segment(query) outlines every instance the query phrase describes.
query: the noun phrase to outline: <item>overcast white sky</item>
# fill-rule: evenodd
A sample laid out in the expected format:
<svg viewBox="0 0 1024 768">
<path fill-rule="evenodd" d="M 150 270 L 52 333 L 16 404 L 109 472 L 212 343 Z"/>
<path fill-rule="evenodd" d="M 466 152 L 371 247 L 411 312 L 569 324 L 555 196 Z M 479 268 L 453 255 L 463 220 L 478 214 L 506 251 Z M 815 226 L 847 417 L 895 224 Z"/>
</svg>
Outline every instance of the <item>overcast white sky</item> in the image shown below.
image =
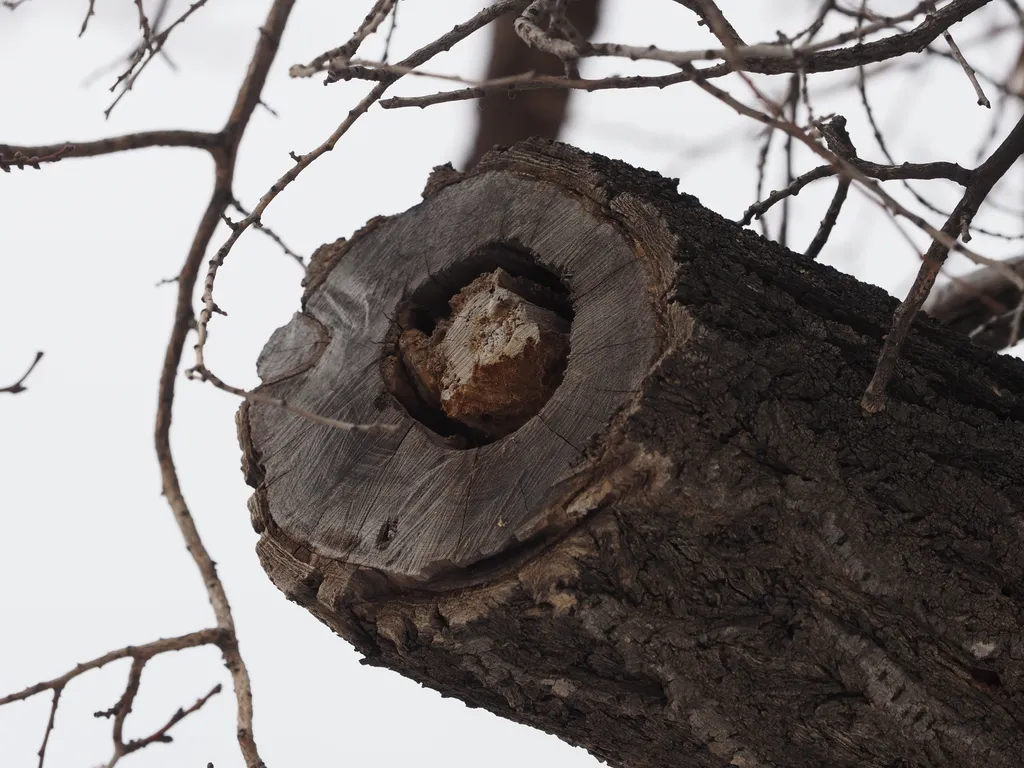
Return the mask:
<svg viewBox="0 0 1024 768">
<path fill-rule="evenodd" d="M 166 148 L 56 164 L 0 177 L 0 387 L 17 378 L 39 348 L 47 354 L 22 395 L 0 397 L 0 695 L 51 676 L 110 649 L 199 629 L 213 622 L 204 591 L 163 499 L 152 442 L 157 378 L 173 313 L 174 288 L 154 285 L 177 272 L 211 185 L 211 163 L 201 151 Z M 237 400 L 206 385 L 180 380 L 172 438 L 185 494 L 233 601 L 243 653 L 253 678 L 258 743 L 271 768 L 314 765 L 578 766 L 596 765 L 594 758 L 547 735 L 441 697 L 388 671 L 359 667 L 355 652 L 269 584 L 254 554 L 233 419 Z M 76 38 L 87 0 L 31 0 L 13 13 L 0 8 L 0 143 L 39 143 L 86 139 L 152 128 L 217 129 L 227 113 L 269 2 L 212 0 L 172 37 L 168 50 L 179 72 L 156 61 L 107 122 L 103 117 L 113 72 L 86 89 L 81 80 L 134 44 L 136 17 L 132 1 L 101 2 L 84 38 Z M 373 215 L 395 213 L 415 204 L 431 166 L 463 158 L 474 126 L 473 102 L 415 110 L 372 110 L 343 141 L 275 202 L 263 219 L 300 253 L 354 231 Z M 737 217 L 754 199 L 752 128 L 690 86 L 663 91 L 602 92 L 576 99 L 568 141 L 682 179 L 680 187 L 728 217 Z M 371 3 L 367 0 L 328 3 L 299 0 L 263 96 L 281 117 L 257 111 L 242 147 L 235 192 L 250 206 L 289 165 L 288 151 L 304 152 L 322 141 L 367 89 L 367 84 L 289 80 L 286 69 L 346 40 Z M 264 341 L 299 305 L 301 270 L 264 237 L 250 230 L 234 249 L 218 283 L 217 301 L 231 316 L 214 320 L 208 354 L 211 367 L 229 382 L 255 386 L 255 360 Z M 970 165 L 991 113 L 978 108 L 961 71 L 941 61 L 922 74 L 899 76 L 875 87 L 878 114 L 901 160 L 951 159 Z M 858 201 L 847 209 L 822 259 L 901 295 L 918 265 L 911 250 L 877 209 Z M 62 700 L 46 763 L 55 768 L 93 766 L 109 758 L 110 723 L 91 716 L 118 700 L 128 667 L 120 663 L 72 682 Z M 126 736 L 145 735 L 219 681 L 231 685 L 215 649 L 164 656 L 148 665 Z M 125 765 L 240 767 L 234 736 L 234 699 L 229 690 L 173 730 L 175 741 L 126 758 Z M 667 0 L 611 0 L 598 38 L 686 49 L 710 44 L 683 7 Z M 400 56 L 471 16 L 484 0 L 403 0 L 393 48 Z M 48 711 L 49 695 L 0 709 L 0 766 L 34 766 Z M 774 39 L 774 30 L 812 8 L 805 0 L 768 3 L 724 0 L 721 6 L 748 40 Z M 800 249 L 810 240 L 835 186 L 826 181 L 797 198 L 795 241 Z M 487 37 L 479 35 L 429 64 L 432 71 L 480 75 Z M 882 160 L 847 88 L 819 105 L 820 112 L 844 111 L 863 157 Z M 973 62 L 1000 77 L 1017 57 L 1012 45 L 996 44 L 974 54 Z M 664 66 L 588 61 L 585 74 L 665 71 Z M 1018 244 L 975 239 L 989 255 L 1017 254 Z M 442 84 L 408 79 L 394 93 L 426 92 Z M 934 200 L 950 206 L 957 190 L 935 185 Z M 987 222 L 1016 233 L 1020 221 L 990 215 Z M 969 21 L 953 31 L 966 41 L 982 29 Z M 913 2 L 876 2 L 880 10 L 907 9 Z M 750 7 L 787 10 L 780 21 Z M 811 168 L 812 158 L 799 152 L 798 170 Z M 367 56 L 380 51 L 376 38 L 367 44 Z"/>
</svg>

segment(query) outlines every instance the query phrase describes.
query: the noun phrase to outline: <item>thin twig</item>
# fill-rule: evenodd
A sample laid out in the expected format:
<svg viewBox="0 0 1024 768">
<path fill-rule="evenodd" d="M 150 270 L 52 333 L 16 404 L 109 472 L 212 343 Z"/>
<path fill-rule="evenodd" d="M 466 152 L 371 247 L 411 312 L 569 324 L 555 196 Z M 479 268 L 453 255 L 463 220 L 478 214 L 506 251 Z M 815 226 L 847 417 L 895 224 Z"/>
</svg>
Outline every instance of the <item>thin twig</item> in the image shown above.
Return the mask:
<svg viewBox="0 0 1024 768">
<path fill-rule="evenodd" d="M 37 351 L 31 364 L 22 376 L 14 383 L 0 389 L 0 393 L 19 394 L 27 389 L 24 385 L 25 381 L 45 354 L 41 351 Z"/>
<path fill-rule="evenodd" d="M 798 73 L 790 77 L 788 97 L 781 103 L 790 108 L 790 122 L 797 123 L 797 110 L 799 102 L 799 86 L 800 82 Z M 788 195 L 783 199 L 778 241 L 780 245 L 786 247 L 788 239 L 790 207 L 789 203 L 790 199 Z M 793 166 L 794 139 L 792 135 L 787 135 L 785 146 L 785 162 L 786 182 L 787 186 L 792 183 L 794 177 Z"/>
<path fill-rule="evenodd" d="M 95 16 L 95 0 L 88 0 L 88 5 L 86 15 L 82 23 L 78 36 L 82 37 L 86 31 L 89 21 L 94 14 Z"/>
<path fill-rule="evenodd" d="M 124 750 L 123 754 L 127 755 L 153 743 L 159 742 L 167 743 L 172 740 L 168 733 L 170 729 L 189 715 L 199 710 L 214 696 L 222 692 L 222 684 L 216 684 L 205 694 L 197 699 L 192 705 L 184 709 L 180 708 L 173 713 L 166 723 L 147 737 L 130 741 L 124 745 Z"/>
<path fill-rule="evenodd" d="M 187 708 L 178 708 L 160 728 L 145 737 L 124 742 L 122 736 L 122 731 L 115 725 L 115 745 L 113 754 L 107 763 L 105 768 L 114 768 L 121 758 L 155 743 L 170 743 L 173 739 L 169 732 L 174 726 L 191 714 L 199 710 L 215 695 L 222 691 L 222 684 L 216 684 L 207 693 L 200 697 L 191 705 Z M 125 699 L 126 703 L 121 705 L 118 715 L 130 711 L 130 699 Z M 135 688 L 136 692 L 138 686 L 136 681 Z M 138 673 L 141 675 L 141 666 Z"/>
<path fill-rule="evenodd" d="M 0 169 L 6 170 L 5 164 L 17 165 L 19 161 L 31 165 L 30 159 L 36 162 L 51 162 L 62 159 L 90 157 L 152 147 L 183 147 L 213 151 L 223 143 L 220 134 L 185 130 L 155 130 L 117 136 L 99 140 L 32 146 L 0 144 Z"/>
<path fill-rule="evenodd" d="M 295 252 L 285 244 L 281 238 L 271 229 L 261 222 L 253 225 L 280 247 L 284 253 L 295 261 L 300 267 L 305 267 L 306 263 L 304 257 Z M 245 217 L 251 214 L 237 199 L 233 198 L 231 205 Z M 229 225 L 234 227 L 234 222 Z"/>
<path fill-rule="evenodd" d="M 338 142 L 358 119 L 370 108 L 401 75 L 391 74 L 376 85 L 347 115 L 340 125 L 316 148 L 304 155 L 293 155 L 294 164 L 259 200 L 249 215 L 238 221 L 225 242 L 210 260 L 202 294 L 202 307 L 197 324 L 197 342 L 195 346 L 195 364 L 185 372 L 187 376 L 210 382 L 216 386 L 219 379 L 212 375 L 206 363 L 204 355 L 209 323 L 216 310 L 213 293 L 217 275 L 227 256 L 241 235 L 257 222 L 274 199 L 308 167 L 320 157 L 332 151 Z M 396 70 L 416 68 L 441 52 L 448 50 L 463 39 L 506 13 L 520 11 L 528 4 L 528 0 L 501 0 L 477 14 L 431 43 L 421 48 L 396 65 Z"/>
<path fill-rule="evenodd" d="M 127 69 L 119 76 L 109 90 L 113 92 L 120 90 L 113 101 L 103 113 L 108 118 L 116 106 L 133 87 L 138 78 L 148 65 L 162 50 L 170 34 L 177 28 L 186 21 L 197 11 L 206 5 L 207 0 L 194 0 L 190 5 L 178 18 L 162 31 L 150 39 L 149 44 L 141 44 L 131 55 Z"/>
<path fill-rule="evenodd" d="M 214 153 L 215 167 L 214 187 L 179 274 L 176 310 L 160 376 L 154 440 L 162 479 L 163 491 L 191 555 L 199 571 L 219 628 L 226 636 L 220 647 L 225 663 L 231 674 L 237 703 L 237 739 L 247 768 L 261 768 L 264 764 L 260 757 L 253 733 L 253 711 L 251 685 L 247 668 L 239 651 L 234 621 L 229 601 L 213 560 L 200 536 L 182 491 L 170 443 L 170 430 L 177 374 L 187 336 L 194 323 L 192 297 L 201 264 L 222 215 L 230 204 L 235 162 L 244 130 L 258 103 L 268 72 L 277 52 L 284 29 L 294 4 L 294 0 L 274 0 L 265 20 L 246 75 L 221 134 L 225 143 Z"/>
<path fill-rule="evenodd" d="M 908 209 L 881 188 L 880 184 L 852 163 L 821 145 L 800 128 L 786 121 L 775 118 L 740 101 L 727 92 L 701 79 L 695 79 L 695 83 L 704 91 L 741 114 L 764 124 L 777 127 L 803 141 L 807 147 L 833 165 L 840 175 L 863 186 L 865 192 L 876 202 L 892 212 L 904 217 L 948 249 L 957 251 L 976 263 L 991 266 L 1003 271 L 1009 279 L 1024 290 L 1024 279 L 1008 269 L 997 260 L 986 257 L 959 243 L 947 233 L 932 226 L 926 220 Z M 974 173 L 980 173 L 980 166 Z"/>
<path fill-rule="evenodd" d="M 294 414 L 314 423 L 346 431 L 367 433 L 376 432 L 392 432 L 398 429 L 397 425 L 379 423 L 367 424 L 361 424 L 328 418 L 294 405 L 283 398 L 275 398 L 260 392 L 248 391 L 231 385 L 223 381 L 206 368 L 192 368 L 190 372 L 190 378 L 201 381 L 208 381 L 217 388 L 252 402 L 273 406 Z"/>
<path fill-rule="evenodd" d="M 376 0 L 373 6 L 350 39 L 341 46 L 324 52 L 305 65 L 297 64 L 289 68 L 289 76 L 301 78 L 310 77 L 322 71 L 343 67 L 347 65 L 365 39 L 375 32 L 392 11 L 396 0 Z"/>
<path fill-rule="evenodd" d="M 745 43 L 733 26 L 730 24 L 716 4 L 710 0 L 674 0 L 679 4 L 683 5 L 698 15 L 702 23 L 706 25 L 725 47 L 743 47 Z"/>
<path fill-rule="evenodd" d="M 381 58 L 382 62 L 387 62 L 388 56 L 390 51 L 392 39 L 397 26 L 397 19 L 400 0 L 396 0 L 393 8 L 391 12 L 391 22 L 385 40 Z"/>
<path fill-rule="evenodd" d="M 66 673 L 50 680 L 36 683 L 23 689 L 0 698 L 0 706 L 27 699 L 44 691 L 54 691 L 64 687 L 72 680 L 89 671 L 101 668 L 117 660 L 128 658 L 139 658 L 148 659 L 160 654 L 208 645 L 220 645 L 226 641 L 227 635 L 221 628 L 208 628 L 183 635 L 160 639 L 143 645 L 127 646 L 111 651 L 88 661 L 77 664 Z"/>
<path fill-rule="evenodd" d="M 804 255 L 813 260 L 819 255 L 836 223 L 842 207 L 846 199 L 850 186 L 850 181 L 846 179 L 840 179 L 833 197 L 815 235 L 805 251 Z"/>
<path fill-rule="evenodd" d="M 943 36 L 949 47 L 952 54 L 963 69 L 976 93 L 978 105 L 991 109 L 991 104 L 978 81 L 975 71 L 966 60 L 950 33 L 946 31 Z"/>
<path fill-rule="evenodd" d="M 45 759 L 45 755 L 50 736 L 54 727 L 56 713 L 63 690 L 63 686 L 53 688 L 53 694 L 47 722 L 41 746 L 37 753 L 39 759 L 38 764 L 38 768 L 43 768 Z"/>
<path fill-rule="evenodd" d="M 0 171 L 10 173 L 12 166 L 21 170 L 29 167 L 39 171 L 41 163 L 51 163 L 58 162 L 66 156 L 73 147 L 66 144 L 55 149 L 51 152 L 36 152 L 30 151 L 24 152 L 17 148 L 9 148 L 8 152 L 0 148 Z"/>
<path fill-rule="evenodd" d="M 885 406 L 885 391 L 892 377 L 902 347 L 905 342 L 914 318 L 923 305 L 950 250 L 950 239 L 954 242 L 968 226 L 990 191 L 1024 152 L 1024 118 L 1022 118 L 1004 140 L 977 169 L 973 179 L 940 231 L 946 236 L 945 241 L 934 239 L 925 256 L 917 276 L 907 296 L 895 312 L 891 328 L 885 339 L 874 373 L 861 402 L 863 409 L 870 413 L 880 412 Z M 1011 346 L 1017 341 L 1014 333 L 1010 341 Z"/>
<path fill-rule="evenodd" d="M 145 12 L 143 5 L 143 0 L 134 0 L 138 14 L 139 25 L 142 32 L 143 40 L 143 44 L 147 50 L 152 51 L 153 46 L 152 33 L 149 20 Z"/>
<path fill-rule="evenodd" d="M 922 180 L 947 179 L 965 186 L 970 183 L 973 172 L 956 164 L 942 161 L 921 164 L 905 163 L 894 165 L 881 165 L 856 158 L 848 162 L 866 176 L 881 181 L 913 179 Z M 795 178 L 791 184 L 783 189 L 774 191 L 762 201 L 757 202 L 748 208 L 740 222 L 744 226 L 761 217 L 773 206 L 788 196 L 795 196 L 806 186 L 812 182 L 838 174 L 839 170 L 834 165 L 823 165 L 814 168 Z"/>
<path fill-rule="evenodd" d="M 678 66 L 700 61 L 721 60 L 725 61 L 701 73 L 708 80 L 737 70 L 733 63 L 742 62 L 743 71 L 762 74 L 792 73 L 802 69 L 807 72 L 835 71 L 887 59 L 925 47 L 954 24 L 992 0 L 955 0 L 937 11 L 928 14 L 918 27 L 883 39 L 844 48 L 835 47 L 926 14 L 932 4 L 930 0 L 920 3 L 906 13 L 855 28 L 828 39 L 799 46 L 789 44 L 768 43 L 728 48 L 675 51 L 660 49 L 654 46 L 631 46 L 612 43 L 583 43 L 576 48 L 568 41 L 549 38 L 538 26 L 534 18 L 542 12 L 544 0 L 537 0 L 535 13 L 521 16 L 516 25 L 526 43 L 560 57 L 615 57 L 666 62 Z"/>
</svg>

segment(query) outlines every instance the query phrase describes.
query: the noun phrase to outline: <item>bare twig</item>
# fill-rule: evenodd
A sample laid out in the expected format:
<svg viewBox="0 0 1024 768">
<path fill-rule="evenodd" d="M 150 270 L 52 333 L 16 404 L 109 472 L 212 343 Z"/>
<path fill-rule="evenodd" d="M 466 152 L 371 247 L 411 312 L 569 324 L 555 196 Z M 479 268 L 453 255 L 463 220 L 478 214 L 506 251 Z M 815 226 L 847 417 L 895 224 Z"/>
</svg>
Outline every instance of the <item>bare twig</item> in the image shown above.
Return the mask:
<svg viewBox="0 0 1024 768">
<path fill-rule="evenodd" d="M 142 43 L 146 49 L 152 51 L 153 46 L 152 35 L 152 31 L 149 20 L 145 12 L 143 5 L 143 0 L 134 0 L 137 9 L 139 21 L 139 25 L 142 32 L 143 39 Z"/>
<path fill-rule="evenodd" d="M 95 0 L 88 0 L 88 5 L 86 15 L 80 28 L 79 37 L 83 36 L 87 28 L 89 21 L 94 14 L 95 16 Z"/>
<path fill-rule="evenodd" d="M 155 743 L 170 743 L 173 739 L 169 732 L 179 722 L 200 709 L 215 695 L 221 692 L 222 686 L 217 684 L 187 708 L 178 708 L 161 727 L 147 736 L 125 742 L 123 738 L 123 726 L 125 718 L 131 710 L 132 703 L 138 689 L 144 663 L 136 660 L 133 664 L 125 692 L 112 711 L 98 712 L 96 716 L 109 716 L 112 712 L 115 719 L 114 732 L 114 751 L 105 768 L 114 768 L 121 758 Z"/>
<path fill-rule="evenodd" d="M 947 248 L 959 252 L 975 263 L 991 266 L 1004 271 L 1005 275 L 1024 290 L 1024 279 L 1005 267 L 997 260 L 986 257 L 959 243 L 947 233 L 932 226 L 922 217 L 908 209 L 883 190 L 878 182 L 848 160 L 822 146 L 799 127 L 771 116 L 739 101 L 727 92 L 698 78 L 695 83 L 703 90 L 741 114 L 767 125 L 772 125 L 798 138 L 811 150 L 831 163 L 840 175 L 863 186 L 864 190 L 886 209 L 905 218 Z M 981 172 L 980 166 L 974 173 Z"/>
<path fill-rule="evenodd" d="M 50 736 L 54 728 L 56 712 L 58 707 L 60 698 L 63 690 L 63 686 L 53 689 L 53 694 L 47 722 L 41 746 L 37 753 L 39 759 L 38 768 L 43 768 L 46 750 Z"/>
<path fill-rule="evenodd" d="M 800 79 L 798 74 L 790 76 L 789 91 L 787 97 L 782 103 L 784 107 L 788 107 L 790 111 L 790 121 L 796 124 L 799 99 Z M 778 243 L 786 247 L 788 239 L 790 206 L 789 202 L 790 198 L 786 196 L 782 202 L 782 214 L 779 229 Z M 785 158 L 786 180 L 787 187 L 794 179 L 793 166 L 794 137 L 787 134 L 785 146 Z"/>
<path fill-rule="evenodd" d="M 164 30 L 141 43 L 129 58 L 128 67 L 116 80 L 114 84 L 109 89 L 112 93 L 120 89 L 113 101 L 104 112 L 105 116 L 109 118 L 112 111 L 126 94 L 131 91 L 136 81 L 142 72 L 163 48 L 169 35 L 177 28 L 186 21 L 197 11 L 206 5 L 207 0 L 194 0 L 184 12 Z"/>
<path fill-rule="evenodd" d="M 725 46 L 735 48 L 744 46 L 745 43 L 733 26 L 728 22 L 715 2 L 711 0 L 673 0 L 686 7 L 698 15 L 701 20 Z"/>
<path fill-rule="evenodd" d="M 209 628 L 179 636 L 161 639 L 143 645 L 123 647 L 106 653 L 89 661 L 80 663 L 59 677 L 34 684 L 16 692 L 0 697 L 0 706 L 19 701 L 23 701 L 44 691 L 54 691 L 64 688 L 69 682 L 87 672 L 98 669 L 118 660 L 127 658 L 148 660 L 157 655 L 207 645 L 215 645 L 219 646 L 227 641 L 227 635 L 221 628 Z"/>
<path fill-rule="evenodd" d="M 0 393 L 19 394 L 27 389 L 24 385 L 25 381 L 35 368 L 44 355 L 43 351 L 38 351 L 29 367 L 21 377 L 14 383 L 0 389 Z"/>
<path fill-rule="evenodd" d="M 72 148 L 72 145 L 64 145 L 49 152 L 19 151 L 19 148 L 10 148 L 9 152 L 0 148 L 0 171 L 10 173 L 12 166 L 21 170 L 27 167 L 39 170 L 40 164 L 57 162 L 65 157 Z"/>
<path fill-rule="evenodd" d="M 205 694 L 197 699 L 192 705 L 184 709 L 180 708 L 174 712 L 165 724 L 148 736 L 140 739 L 131 740 L 123 745 L 122 752 L 114 757 L 108 764 L 107 768 L 112 768 L 120 757 L 139 750 L 153 743 L 168 743 L 173 740 L 169 734 L 170 729 L 189 715 L 199 710 L 215 695 L 221 692 L 223 687 L 217 683 Z"/>
<path fill-rule="evenodd" d="M 917 28 L 882 39 L 845 48 L 836 47 L 878 31 L 890 28 L 901 22 L 911 20 L 927 12 L 932 2 L 922 2 L 904 14 L 880 20 L 837 35 L 831 38 L 797 47 L 790 44 L 769 43 L 713 49 L 682 51 L 663 50 L 653 46 L 630 46 L 612 43 L 583 43 L 575 47 L 570 41 L 554 39 L 544 34 L 537 23 L 547 9 L 547 0 L 535 0 L 529 13 L 524 13 L 517 22 L 517 30 L 528 45 L 538 47 L 560 58 L 601 56 L 660 61 L 678 66 L 706 60 L 727 60 L 723 63 L 700 73 L 706 79 L 721 76 L 737 69 L 732 64 L 741 62 L 743 71 L 764 74 L 792 73 L 802 69 L 807 72 L 834 71 L 892 58 L 925 47 L 950 27 L 991 0 L 955 0 L 937 11 L 928 14 Z"/>
<path fill-rule="evenodd" d="M 88 672 L 126 658 L 132 659 L 132 665 L 124 693 L 110 710 L 95 713 L 97 717 L 114 717 L 114 755 L 107 766 L 113 766 L 120 757 L 158 741 L 170 741 L 167 731 L 184 717 L 200 708 L 213 693 L 208 694 L 187 710 L 179 710 L 165 726 L 149 737 L 127 743 L 123 742 L 123 725 L 138 689 L 142 670 L 148 661 L 158 655 L 209 645 L 222 647 L 230 642 L 229 634 L 219 628 L 210 628 L 180 636 L 162 639 L 138 646 L 127 646 L 110 652 L 78 665 L 59 677 L 30 686 L 22 690 L 0 698 L 0 706 L 27 699 L 47 690 L 52 691 L 53 696 L 42 745 L 37 753 L 39 758 L 38 767 L 43 768 L 48 741 L 53 730 L 57 708 L 64 689 L 73 680 Z"/>
<path fill-rule="evenodd" d="M 93 71 L 82 80 L 82 86 L 87 87 L 93 84 L 98 78 L 122 67 L 132 66 L 132 62 L 136 61 L 145 43 L 144 40 L 135 44 L 129 50 L 106 65 Z M 163 23 L 172 0 L 160 0 L 155 12 L 150 18 L 150 26 L 152 30 L 158 33 L 163 30 Z M 177 66 L 163 47 L 154 52 L 161 57 L 172 71 L 177 71 Z"/>
<path fill-rule="evenodd" d="M 396 0 L 391 13 L 391 22 L 385 40 L 383 50 L 381 54 L 381 60 L 387 62 L 391 46 L 392 38 L 397 27 L 398 15 L 398 11 L 400 0 Z"/>
<path fill-rule="evenodd" d="M 394 97 L 382 100 L 379 105 L 385 109 L 416 107 L 422 108 L 436 104 L 481 98 L 491 93 L 503 92 L 511 95 L 521 92 L 541 90 L 581 90 L 589 92 L 601 90 L 623 90 L 637 88 L 661 88 L 693 80 L 695 75 L 687 72 L 672 73 L 668 75 L 615 77 L 588 79 L 574 79 L 543 75 L 531 76 L 529 72 L 516 76 L 506 77 L 476 85 L 470 88 L 409 97 Z"/>
<path fill-rule="evenodd" d="M 939 179 L 947 179 L 965 186 L 970 183 L 973 172 L 956 164 L 942 161 L 921 164 L 905 163 L 894 165 L 882 165 L 862 160 L 857 157 L 847 161 L 865 176 L 882 181 L 914 179 L 924 180 Z M 746 225 L 762 216 L 774 205 L 788 196 L 795 196 L 806 186 L 812 182 L 838 174 L 839 170 L 833 165 L 821 165 L 797 177 L 785 188 L 772 192 L 767 198 L 754 204 L 747 209 L 740 223 Z"/>
<path fill-rule="evenodd" d="M 899 354 L 905 342 L 914 318 L 923 305 L 950 250 L 950 240 L 954 242 L 968 226 L 990 191 L 1024 152 L 1024 118 L 1022 118 L 1004 140 L 976 170 L 973 180 L 967 187 L 961 199 L 943 226 L 941 232 L 947 237 L 942 240 L 934 239 L 925 256 L 917 276 L 907 296 L 895 312 L 891 329 L 885 340 L 873 375 L 861 403 L 865 411 L 873 414 L 885 408 L 885 391 L 894 372 Z M 1011 336 L 1010 345 L 1016 343 L 1016 332 Z"/>
<path fill-rule="evenodd" d="M 305 65 L 295 64 L 289 70 L 290 77 L 310 77 L 322 71 L 343 67 L 347 65 L 365 39 L 375 32 L 392 11 L 396 0 L 376 0 L 372 8 L 349 40 L 341 46 L 324 52 Z M 328 82 L 334 82 L 329 77 Z"/>
<path fill-rule="evenodd" d="M 369 424 L 360 424 L 333 419 L 319 415 L 294 405 L 282 398 L 275 398 L 263 393 L 248 391 L 231 385 L 223 381 L 206 368 L 190 369 L 192 378 L 201 381 L 209 381 L 217 388 L 252 402 L 274 406 L 301 417 L 313 423 L 351 432 L 392 432 L 397 430 L 399 426 L 379 423 Z"/>
<path fill-rule="evenodd" d="M 889 60 L 925 48 L 950 27 L 992 0 L 954 0 L 934 13 L 929 15 L 914 29 L 885 38 L 848 47 L 825 50 L 821 48 L 856 39 L 857 33 L 851 32 L 802 48 L 772 44 L 724 49 L 683 52 L 673 56 L 659 54 L 639 55 L 645 48 L 635 51 L 635 58 L 652 58 L 680 65 L 699 60 L 721 58 L 735 54 L 742 57 L 744 71 L 761 74 L 810 73 L 840 71 L 861 65 Z M 574 79 L 554 77 L 538 77 L 528 82 L 492 87 L 476 87 L 415 97 L 395 97 L 381 102 L 382 108 L 424 107 L 440 103 L 479 98 L 495 91 L 516 92 L 543 89 L 597 90 L 639 88 L 661 88 L 699 79 L 706 81 L 732 74 L 735 70 L 731 63 L 725 62 L 701 70 L 689 69 L 667 75 L 613 77 L 597 79 Z M 578 51 L 579 57 L 613 55 L 613 49 L 587 43 Z M 926 3 L 922 3 L 897 19 L 912 19 L 924 12 Z M 617 46 L 614 54 L 629 57 L 628 47 Z M 868 24 L 863 35 L 876 28 Z M 879 22 L 877 28 L 885 28 L 886 24 Z"/>
<path fill-rule="evenodd" d="M 130 150 L 157 147 L 184 147 L 213 151 L 221 145 L 223 139 L 219 134 L 182 130 L 159 130 L 141 132 L 85 142 L 67 142 L 49 145 L 27 146 L 0 144 L 0 170 L 10 170 L 5 165 L 19 166 L 19 162 L 34 167 L 39 163 L 71 158 L 91 157 Z"/>
<path fill-rule="evenodd" d="M 170 430 L 176 377 L 187 335 L 194 322 L 192 295 L 201 264 L 216 227 L 232 198 L 232 183 L 238 148 L 246 126 L 260 99 L 261 92 L 295 0 L 274 0 L 263 26 L 246 75 L 221 134 L 225 143 L 215 154 L 215 179 L 214 188 L 177 279 L 178 293 L 174 321 L 160 376 L 155 434 L 155 444 L 162 477 L 163 491 L 184 539 L 200 573 L 219 628 L 226 638 L 220 647 L 233 681 L 237 705 L 237 738 L 247 768 L 263 767 L 252 730 L 253 715 L 251 685 L 247 669 L 239 650 L 232 611 L 222 581 L 200 535 L 182 492 L 170 444 Z"/>
<path fill-rule="evenodd" d="M 833 197 L 815 235 L 805 252 L 805 256 L 812 259 L 817 258 L 826 243 L 831 232 L 836 223 L 842 207 L 846 199 L 850 186 L 850 181 L 846 179 L 840 179 Z"/>
<path fill-rule="evenodd" d="M 281 238 L 271 229 L 260 222 L 253 225 L 280 247 L 285 254 L 291 258 L 300 266 L 305 267 L 306 263 L 304 257 L 295 252 L 285 244 Z M 237 199 L 232 198 L 231 205 L 245 217 L 251 214 Z M 228 226 L 234 226 L 233 222 Z"/>
<path fill-rule="evenodd" d="M 333 150 L 337 143 L 369 108 L 380 99 L 389 86 L 400 78 L 400 74 L 392 74 L 381 80 L 348 114 L 339 126 L 317 147 L 304 155 L 293 155 L 294 164 L 260 199 L 249 215 L 238 221 L 225 242 L 210 261 L 203 289 L 202 300 L 203 305 L 197 325 L 196 359 L 194 366 L 186 371 L 187 376 L 216 384 L 220 380 L 212 374 L 205 362 L 204 354 L 209 322 L 215 312 L 213 290 L 218 272 L 237 240 L 249 227 L 254 225 L 277 196 L 318 158 Z M 505 13 L 521 11 L 529 0 L 501 0 L 480 12 L 431 43 L 421 48 L 396 65 L 399 70 L 403 68 L 416 68 Z"/>
<path fill-rule="evenodd" d="M 948 45 L 953 56 L 963 69 L 976 93 L 978 105 L 991 109 L 991 104 L 978 81 L 975 71 L 966 60 L 950 33 L 945 30 L 943 36 Z"/>
</svg>

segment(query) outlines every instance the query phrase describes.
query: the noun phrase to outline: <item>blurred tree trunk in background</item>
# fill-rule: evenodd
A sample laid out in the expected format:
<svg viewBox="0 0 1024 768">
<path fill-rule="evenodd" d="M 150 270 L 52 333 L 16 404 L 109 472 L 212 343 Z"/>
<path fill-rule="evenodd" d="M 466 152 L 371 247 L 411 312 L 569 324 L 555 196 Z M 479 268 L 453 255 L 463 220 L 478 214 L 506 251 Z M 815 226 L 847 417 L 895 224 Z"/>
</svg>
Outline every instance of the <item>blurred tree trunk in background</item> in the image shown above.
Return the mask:
<svg viewBox="0 0 1024 768">
<path fill-rule="evenodd" d="M 489 94 L 479 100 L 479 118 L 477 134 L 466 166 L 473 167 L 487 150 L 496 145 L 507 146 L 531 137 L 557 139 L 566 118 L 571 89 L 548 89 L 515 94 L 497 93 Z M 561 61 L 549 54 L 525 46 L 514 30 L 513 25 L 516 14 L 510 14 L 493 25 L 492 52 L 486 76 L 488 80 L 530 72 L 540 75 L 564 75 Z M 569 5 L 567 13 L 569 19 L 584 38 L 589 38 L 596 29 L 600 14 L 601 0 L 580 0 Z"/>
</svg>

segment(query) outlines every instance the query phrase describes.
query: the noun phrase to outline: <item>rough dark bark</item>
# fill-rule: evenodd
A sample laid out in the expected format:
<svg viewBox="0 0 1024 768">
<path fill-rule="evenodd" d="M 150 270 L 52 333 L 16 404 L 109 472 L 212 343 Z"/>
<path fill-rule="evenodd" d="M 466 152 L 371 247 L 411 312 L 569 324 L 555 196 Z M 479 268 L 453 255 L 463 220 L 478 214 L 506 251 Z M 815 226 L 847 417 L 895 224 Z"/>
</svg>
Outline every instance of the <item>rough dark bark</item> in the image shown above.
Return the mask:
<svg viewBox="0 0 1024 768">
<path fill-rule="evenodd" d="M 777 246 L 705 209 L 668 179 L 558 144 L 531 142 L 491 154 L 470 174 L 435 173 L 422 205 L 322 250 L 310 274 L 303 312 L 268 343 L 259 367 L 266 391 L 333 418 L 400 425 L 397 433 L 334 432 L 264 405 L 243 406 L 238 420 L 261 562 L 277 586 L 378 664 L 476 706 L 556 734 L 616 766 L 904 766 L 1024 766 L 1024 364 L 995 355 L 926 318 L 915 324 L 883 413 L 867 417 L 858 406 L 896 302 L 883 292 Z M 391 394 L 395 341 L 417 301 L 433 310 L 507 250 L 531 253 L 536 261 L 504 264 L 540 280 L 544 269 L 562 279 L 573 313 L 565 379 L 535 418 L 507 436 L 485 444 L 465 434 L 437 435 Z"/>
</svg>

